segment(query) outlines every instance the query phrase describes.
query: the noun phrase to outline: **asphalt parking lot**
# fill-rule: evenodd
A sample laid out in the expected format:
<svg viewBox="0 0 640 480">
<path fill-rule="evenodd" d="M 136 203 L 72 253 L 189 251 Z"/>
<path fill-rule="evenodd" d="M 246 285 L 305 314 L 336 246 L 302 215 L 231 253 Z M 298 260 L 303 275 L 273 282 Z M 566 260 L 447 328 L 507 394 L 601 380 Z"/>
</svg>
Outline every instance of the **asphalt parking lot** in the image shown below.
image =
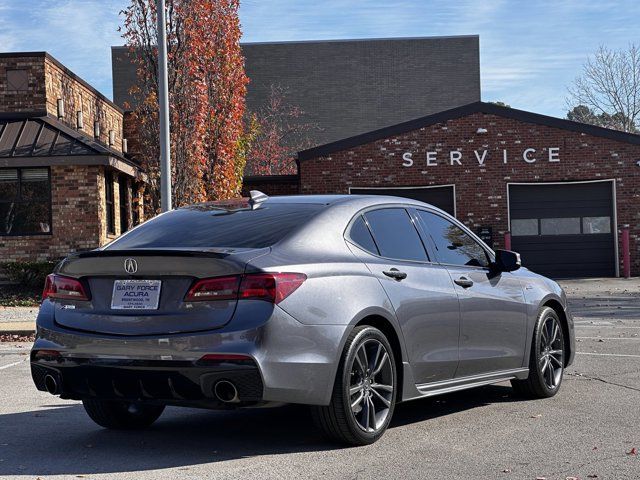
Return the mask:
<svg viewBox="0 0 640 480">
<path fill-rule="evenodd" d="M 308 478 L 561 479 L 640 479 L 640 426 L 640 280 L 607 279 L 563 282 L 574 310 L 578 340 L 576 361 L 566 372 L 561 392 L 550 400 L 524 401 L 514 397 L 507 383 L 399 405 L 390 428 L 378 444 L 359 448 L 341 448 L 324 441 L 315 431 L 305 408 L 293 406 L 234 412 L 223 412 L 170 408 L 151 429 L 139 432 L 117 432 L 100 429 L 87 418 L 79 402 L 63 401 L 35 389 L 30 380 L 27 343 L 0 343 L 0 478 L 133 478 L 137 479 L 218 478 Z"/>
</svg>

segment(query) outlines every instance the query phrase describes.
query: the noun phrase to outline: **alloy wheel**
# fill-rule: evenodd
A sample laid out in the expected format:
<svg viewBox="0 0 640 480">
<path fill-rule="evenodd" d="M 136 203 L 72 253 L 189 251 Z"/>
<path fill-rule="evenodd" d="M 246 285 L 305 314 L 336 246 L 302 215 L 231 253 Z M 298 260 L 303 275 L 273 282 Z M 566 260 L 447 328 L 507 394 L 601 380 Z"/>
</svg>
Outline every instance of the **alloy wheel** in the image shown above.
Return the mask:
<svg viewBox="0 0 640 480">
<path fill-rule="evenodd" d="M 359 345 L 352 360 L 350 371 L 349 393 L 350 411 L 359 427 L 370 434 L 377 431 L 384 425 L 389 413 L 393 398 L 395 379 L 392 363 L 389 356 L 390 354 L 382 343 L 375 339 L 368 339 Z"/>
<path fill-rule="evenodd" d="M 550 316 L 545 319 L 542 325 L 540 347 L 538 361 L 541 374 L 547 387 L 551 390 L 555 390 L 559 385 L 562 377 L 564 364 L 564 346 L 561 326 L 556 318 Z"/>
</svg>

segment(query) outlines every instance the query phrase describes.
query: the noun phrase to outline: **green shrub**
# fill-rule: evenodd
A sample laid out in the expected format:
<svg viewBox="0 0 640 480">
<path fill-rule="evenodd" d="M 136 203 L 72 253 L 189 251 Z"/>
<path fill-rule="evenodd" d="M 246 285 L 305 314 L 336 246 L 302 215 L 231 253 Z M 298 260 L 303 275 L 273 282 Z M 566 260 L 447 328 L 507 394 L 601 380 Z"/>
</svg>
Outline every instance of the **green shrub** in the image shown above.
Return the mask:
<svg viewBox="0 0 640 480">
<path fill-rule="evenodd" d="M 57 262 L 45 261 L 39 262 L 4 262 L 0 263 L 0 269 L 4 271 L 7 277 L 11 283 L 29 287 L 40 287 L 44 285 L 46 276 L 52 272 Z"/>
</svg>

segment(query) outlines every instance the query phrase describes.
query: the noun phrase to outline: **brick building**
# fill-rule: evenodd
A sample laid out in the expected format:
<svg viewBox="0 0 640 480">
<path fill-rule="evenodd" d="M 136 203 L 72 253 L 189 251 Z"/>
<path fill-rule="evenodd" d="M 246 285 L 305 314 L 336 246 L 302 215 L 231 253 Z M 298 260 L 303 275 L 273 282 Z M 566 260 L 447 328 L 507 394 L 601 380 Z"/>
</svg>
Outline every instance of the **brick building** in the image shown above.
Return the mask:
<svg viewBox="0 0 640 480">
<path fill-rule="evenodd" d="M 144 180 L 144 175 L 137 164 L 127 157 L 127 141 L 123 137 L 123 111 L 117 106 L 45 52 L 0 54 L 0 259 L 4 261 L 56 259 L 73 251 L 94 248 L 106 243 L 139 221 L 142 213 L 138 182 Z"/>
<path fill-rule="evenodd" d="M 337 193 L 372 193 L 411 197 L 434 204 L 454 215 L 496 247 L 504 247 L 505 241 L 522 254 L 524 264 L 535 270 L 555 277 L 616 276 L 622 270 L 622 230 L 629 225 L 632 275 L 640 275 L 640 136 L 484 103 L 477 102 L 468 105 L 316 147 L 298 154 L 299 177 L 295 183 L 290 177 L 282 178 L 271 187 L 253 178 L 248 187 L 262 188 L 267 193 L 281 193 L 285 182 L 291 190 L 306 194 Z"/>
</svg>

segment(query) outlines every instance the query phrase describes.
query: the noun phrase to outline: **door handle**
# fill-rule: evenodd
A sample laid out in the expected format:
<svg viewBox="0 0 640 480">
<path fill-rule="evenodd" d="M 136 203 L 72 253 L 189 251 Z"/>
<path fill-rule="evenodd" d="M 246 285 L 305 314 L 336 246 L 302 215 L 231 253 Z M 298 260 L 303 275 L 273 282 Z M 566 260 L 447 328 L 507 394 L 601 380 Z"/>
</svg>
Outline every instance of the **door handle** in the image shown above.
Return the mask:
<svg viewBox="0 0 640 480">
<path fill-rule="evenodd" d="M 402 272 L 395 268 L 391 268 L 391 269 L 387 271 L 383 271 L 383 274 L 394 279 L 399 281 L 405 279 L 408 275 L 404 272 Z"/>
<path fill-rule="evenodd" d="M 461 277 L 455 280 L 454 279 L 454 283 L 464 288 L 468 288 L 472 286 L 474 282 L 471 280 L 465 277 Z"/>
</svg>

